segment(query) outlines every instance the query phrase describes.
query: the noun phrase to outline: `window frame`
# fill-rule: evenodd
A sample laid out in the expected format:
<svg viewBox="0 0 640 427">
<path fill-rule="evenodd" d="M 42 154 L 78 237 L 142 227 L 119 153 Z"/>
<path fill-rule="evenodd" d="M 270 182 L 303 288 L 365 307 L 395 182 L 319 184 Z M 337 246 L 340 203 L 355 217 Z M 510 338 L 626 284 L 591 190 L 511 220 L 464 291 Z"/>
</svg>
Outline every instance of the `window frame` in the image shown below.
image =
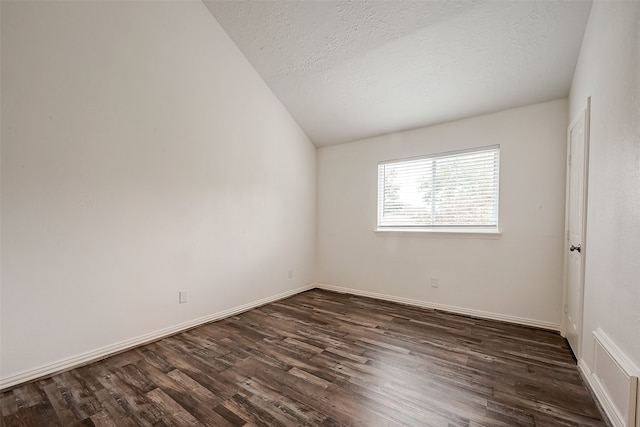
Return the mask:
<svg viewBox="0 0 640 427">
<path fill-rule="evenodd" d="M 401 158 L 379 161 L 377 165 L 377 186 L 376 213 L 376 227 L 373 232 L 385 235 L 435 236 L 498 238 L 501 234 L 499 226 L 500 196 L 500 176 L 501 148 L 499 144 L 437 153 L 405 158 Z M 496 221 L 495 225 L 480 226 L 468 225 L 380 225 L 383 206 L 380 199 L 385 193 L 384 179 L 380 177 L 380 167 L 389 164 L 415 161 L 427 159 L 435 159 L 441 157 L 448 157 L 490 150 L 496 150 L 497 154 L 495 199 L 496 203 Z"/>
</svg>

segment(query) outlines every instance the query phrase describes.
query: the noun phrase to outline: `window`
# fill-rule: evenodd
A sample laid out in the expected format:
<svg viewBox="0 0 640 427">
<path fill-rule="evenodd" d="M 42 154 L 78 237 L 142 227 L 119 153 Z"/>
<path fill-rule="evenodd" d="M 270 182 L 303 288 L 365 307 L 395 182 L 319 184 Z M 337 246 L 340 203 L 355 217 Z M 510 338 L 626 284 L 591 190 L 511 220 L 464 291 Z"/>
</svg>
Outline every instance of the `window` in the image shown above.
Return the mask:
<svg viewBox="0 0 640 427">
<path fill-rule="evenodd" d="M 444 231 L 497 232 L 498 221 L 499 169 L 499 145 L 469 150 L 443 153 L 425 157 L 380 162 L 378 166 L 378 230 Z"/>
</svg>

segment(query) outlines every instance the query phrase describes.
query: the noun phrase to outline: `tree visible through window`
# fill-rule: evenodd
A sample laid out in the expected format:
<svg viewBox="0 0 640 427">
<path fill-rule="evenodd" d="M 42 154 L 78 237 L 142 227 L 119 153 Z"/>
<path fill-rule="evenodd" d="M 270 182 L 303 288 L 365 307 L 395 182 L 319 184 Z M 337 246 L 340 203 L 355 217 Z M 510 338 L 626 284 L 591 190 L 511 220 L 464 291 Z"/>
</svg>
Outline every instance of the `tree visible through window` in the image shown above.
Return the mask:
<svg viewBox="0 0 640 427">
<path fill-rule="evenodd" d="M 443 153 L 427 157 L 381 162 L 378 167 L 378 228 L 483 228 L 498 229 L 499 146 L 493 146 L 459 152 Z"/>
</svg>

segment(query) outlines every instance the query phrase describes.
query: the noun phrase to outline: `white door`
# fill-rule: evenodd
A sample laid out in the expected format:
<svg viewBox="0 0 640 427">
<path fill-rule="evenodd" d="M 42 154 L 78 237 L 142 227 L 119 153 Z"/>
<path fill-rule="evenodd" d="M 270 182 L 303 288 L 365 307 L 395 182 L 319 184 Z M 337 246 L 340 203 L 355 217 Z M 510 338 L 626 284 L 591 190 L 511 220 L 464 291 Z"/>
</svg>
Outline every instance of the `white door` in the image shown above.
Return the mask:
<svg viewBox="0 0 640 427">
<path fill-rule="evenodd" d="M 585 249 L 584 240 L 585 234 L 587 169 L 589 126 L 590 100 L 588 100 L 587 107 L 569 128 L 568 135 L 568 153 L 567 190 L 566 237 L 565 248 L 567 252 L 565 258 L 566 274 L 564 320 L 564 326 L 566 337 L 577 360 L 580 360 L 580 346 L 582 331 L 584 280 L 584 261 Z"/>
</svg>

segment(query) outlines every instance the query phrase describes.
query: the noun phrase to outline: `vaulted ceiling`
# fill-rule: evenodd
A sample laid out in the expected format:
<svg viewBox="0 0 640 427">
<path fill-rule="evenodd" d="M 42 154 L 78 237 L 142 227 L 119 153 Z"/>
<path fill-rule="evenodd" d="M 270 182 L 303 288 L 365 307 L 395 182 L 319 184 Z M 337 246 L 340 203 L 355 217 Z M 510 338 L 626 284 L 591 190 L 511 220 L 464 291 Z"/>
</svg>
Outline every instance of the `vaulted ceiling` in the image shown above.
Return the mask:
<svg viewBox="0 0 640 427">
<path fill-rule="evenodd" d="M 318 146 L 337 144 L 372 136 L 454 120 L 500 110 L 564 97 L 568 94 L 591 5 L 590 1 L 349 1 L 205 1 L 207 7 L 310 138 Z"/>
</svg>

